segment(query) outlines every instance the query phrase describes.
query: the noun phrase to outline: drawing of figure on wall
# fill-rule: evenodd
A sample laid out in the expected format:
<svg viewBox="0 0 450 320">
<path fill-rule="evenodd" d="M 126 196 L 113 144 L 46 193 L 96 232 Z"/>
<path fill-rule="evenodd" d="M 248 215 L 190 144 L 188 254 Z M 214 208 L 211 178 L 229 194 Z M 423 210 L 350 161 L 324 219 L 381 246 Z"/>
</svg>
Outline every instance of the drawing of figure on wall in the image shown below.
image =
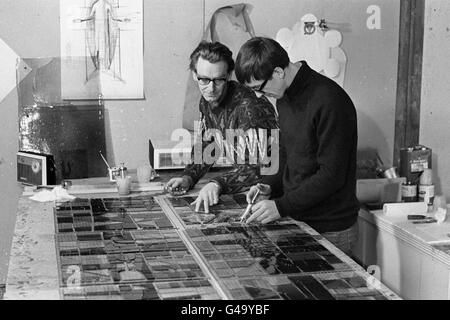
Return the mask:
<svg viewBox="0 0 450 320">
<path fill-rule="evenodd" d="M 65 99 L 98 99 L 101 95 L 103 99 L 139 99 L 144 97 L 143 82 L 143 0 L 65 0 L 60 2 L 61 54 L 61 96 Z"/>
<path fill-rule="evenodd" d="M 87 81 L 94 77 L 97 72 L 101 72 L 106 73 L 121 81 L 120 62 L 120 31 L 119 22 L 129 23 L 132 19 L 128 18 L 120 18 L 117 13 L 118 3 L 114 4 L 107 0 L 95 0 L 90 7 L 88 16 L 80 19 L 74 19 L 73 23 L 79 23 L 86 22 L 86 44 L 91 58 L 96 70 L 88 76 Z M 114 68 L 113 62 L 115 58 L 118 59 L 117 68 Z"/>
</svg>

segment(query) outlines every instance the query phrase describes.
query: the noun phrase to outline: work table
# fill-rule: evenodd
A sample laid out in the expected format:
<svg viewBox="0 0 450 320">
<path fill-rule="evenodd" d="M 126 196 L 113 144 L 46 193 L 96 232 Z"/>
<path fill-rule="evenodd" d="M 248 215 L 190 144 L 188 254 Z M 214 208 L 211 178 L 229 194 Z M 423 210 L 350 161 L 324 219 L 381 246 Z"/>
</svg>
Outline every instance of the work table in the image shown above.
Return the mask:
<svg viewBox="0 0 450 320">
<path fill-rule="evenodd" d="M 11 250 L 6 290 L 4 299 L 60 299 L 64 298 L 61 292 L 58 265 L 58 247 L 55 242 L 55 229 L 54 202 L 39 203 L 29 199 L 29 195 L 20 197 L 18 205 L 16 225 Z M 322 283 L 330 282 L 336 274 L 351 279 L 359 280 L 366 284 L 357 290 L 352 289 L 344 290 L 349 298 L 367 298 L 371 297 L 389 299 L 398 299 L 400 298 L 381 283 L 375 283 L 377 290 L 369 286 L 374 283 L 369 275 L 364 269 L 304 223 L 296 222 L 302 233 L 319 242 L 322 249 L 320 253 L 326 255 L 334 261 L 335 273 L 325 272 L 316 272 L 296 273 L 294 278 L 302 280 L 314 281 Z M 174 222 L 175 227 L 178 231 L 208 280 L 217 290 L 217 294 L 208 295 L 214 299 L 235 299 L 234 291 L 227 289 L 231 282 L 227 278 L 220 274 L 215 266 L 204 258 L 202 250 L 196 250 L 192 239 L 188 239 L 187 235 L 194 237 L 196 236 L 195 228 L 185 228 L 178 222 Z M 159 191 L 134 192 L 130 195 L 131 199 L 151 196 L 160 201 L 164 200 L 166 196 Z M 91 186 L 103 186 L 107 180 L 94 178 L 81 181 L 74 181 L 74 185 L 90 184 L 89 190 L 93 190 Z M 117 197 L 117 193 L 89 193 L 85 194 L 77 194 L 77 198 L 106 198 Z M 335 289 L 331 294 L 323 291 L 321 295 L 330 298 L 342 296 L 342 289 Z M 195 196 L 202 186 L 210 179 L 208 175 L 188 195 Z M 265 277 L 271 281 L 282 278 L 282 275 L 274 275 Z M 169 176 L 164 176 L 154 183 L 163 183 L 168 180 Z M 319 256 L 319 252 L 312 252 L 308 255 L 314 254 Z M 342 282 L 341 278 L 332 281 Z M 172 212 L 170 220 L 174 221 Z M 252 281 L 263 281 L 252 278 Z M 267 294 L 265 298 L 271 298 Z M 336 264 L 336 260 L 341 262 Z"/>
</svg>

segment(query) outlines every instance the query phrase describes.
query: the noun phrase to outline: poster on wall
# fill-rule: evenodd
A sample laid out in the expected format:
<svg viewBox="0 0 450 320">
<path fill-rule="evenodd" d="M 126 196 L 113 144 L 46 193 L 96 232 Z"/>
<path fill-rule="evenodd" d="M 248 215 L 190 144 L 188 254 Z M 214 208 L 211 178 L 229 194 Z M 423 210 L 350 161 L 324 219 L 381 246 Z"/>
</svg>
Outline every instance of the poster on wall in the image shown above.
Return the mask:
<svg viewBox="0 0 450 320">
<path fill-rule="evenodd" d="M 102 99 L 139 99 L 144 97 L 143 82 L 143 4 L 142 0 L 65 0 L 60 2 L 61 56 L 61 90 L 62 98 L 67 100 Z"/>
</svg>

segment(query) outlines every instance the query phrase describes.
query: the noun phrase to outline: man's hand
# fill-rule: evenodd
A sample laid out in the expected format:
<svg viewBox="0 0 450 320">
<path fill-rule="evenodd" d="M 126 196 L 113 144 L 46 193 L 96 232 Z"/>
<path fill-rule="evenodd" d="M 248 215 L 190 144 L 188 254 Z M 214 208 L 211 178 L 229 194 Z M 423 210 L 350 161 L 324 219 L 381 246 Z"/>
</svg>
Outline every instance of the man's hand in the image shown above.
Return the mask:
<svg viewBox="0 0 450 320">
<path fill-rule="evenodd" d="M 269 199 L 271 193 L 271 189 L 269 185 L 263 184 L 258 183 L 258 184 L 251 187 L 246 195 L 247 203 L 251 203 L 255 194 L 256 194 L 257 190 L 259 190 L 260 191 L 255 201 L 255 203 L 259 201 Z"/>
<path fill-rule="evenodd" d="M 254 220 L 257 222 L 264 224 L 280 219 L 281 217 L 276 206 L 275 201 L 271 200 L 263 200 L 256 203 L 252 206 L 252 215 L 247 219 L 246 223 L 249 223 Z"/>
<path fill-rule="evenodd" d="M 202 203 L 204 204 L 204 209 L 205 213 L 209 213 L 209 206 L 213 206 L 219 202 L 219 196 L 220 188 L 216 183 L 212 182 L 210 182 L 201 189 L 198 196 L 196 200 L 191 203 L 191 205 L 195 204 L 195 212 L 198 212 Z"/>
<path fill-rule="evenodd" d="M 177 190 L 185 191 L 189 190 L 190 187 L 192 182 L 191 178 L 187 176 L 182 176 L 184 177 L 179 177 L 173 178 L 166 184 L 165 189 L 166 189 L 170 192 Z"/>
</svg>

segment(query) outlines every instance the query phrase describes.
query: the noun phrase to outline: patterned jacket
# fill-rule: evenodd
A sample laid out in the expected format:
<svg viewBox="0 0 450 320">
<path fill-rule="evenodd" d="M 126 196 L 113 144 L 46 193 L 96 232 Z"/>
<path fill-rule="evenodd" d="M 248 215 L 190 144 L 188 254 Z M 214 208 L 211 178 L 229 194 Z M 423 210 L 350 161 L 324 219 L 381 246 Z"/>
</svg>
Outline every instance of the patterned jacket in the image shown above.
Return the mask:
<svg viewBox="0 0 450 320">
<path fill-rule="evenodd" d="M 261 139 L 261 133 L 267 134 L 266 138 L 270 139 L 271 129 L 278 129 L 278 121 L 275 107 L 263 96 L 259 98 L 249 89 L 234 81 L 229 81 L 226 95 L 217 108 L 212 109 L 207 101 L 202 97 L 199 104 L 200 114 L 200 120 L 195 129 L 198 135 L 198 140 L 202 145 L 192 149 L 192 161 L 184 170 L 183 175 L 191 176 L 194 184 L 205 175 L 214 164 L 220 163 L 220 155 L 233 163 L 232 168 L 228 171 L 213 178 L 221 187 L 221 193 L 234 193 L 243 191 L 260 181 L 262 168 L 264 164 L 252 157 L 260 153 L 251 148 L 256 139 Z M 225 139 L 232 132 L 240 137 L 236 139 Z M 195 150 L 202 150 L 201 158 L 195 157 Z M 246 142 L 242 141 L 243 136 Z M 234 140 L 232 144 L 229 140 Z"/>
</svg>

